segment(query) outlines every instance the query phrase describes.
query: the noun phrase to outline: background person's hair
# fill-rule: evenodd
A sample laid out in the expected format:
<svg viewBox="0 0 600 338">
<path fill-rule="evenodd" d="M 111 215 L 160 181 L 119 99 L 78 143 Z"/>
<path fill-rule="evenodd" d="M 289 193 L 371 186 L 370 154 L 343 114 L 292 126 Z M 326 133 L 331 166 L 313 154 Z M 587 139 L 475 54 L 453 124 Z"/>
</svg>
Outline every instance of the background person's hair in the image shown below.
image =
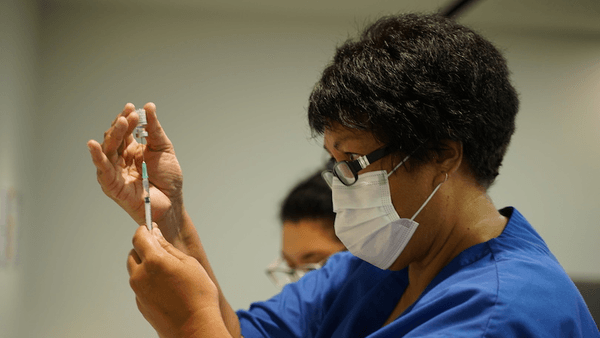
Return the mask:
<svg viewBox="0 0 600 338">
<path fill-rule="evenodd" d="M 404 154 L 416 150 L 409 161 L 416 165 L 431 159 L 442 147 L 441 140 L 453 140 L 462 142 L 464 158 L 477 182 L 487 189 L 492 184 L 497 175 L 515 127 L 514 123 L 519 104 L 517 94 L 510 82 L 505 59 L 492 44 L 471 30 L 441 16 L 409 14 L 382 18 L 367 28 L 357 40 L 350 39 L 338 48 L 331 64 L 327 66 L 310 96 L 308 112 L 310 126 L 314 133 L 321 134 L 335 122 L 343 126 L 371 132 L 380 141 L 399 153 Z"/>
<path fill-rule="evenodd" d="M 279 217 L 282 224 L 286 221 L 296 222 L 306 219 L 322 219 L 331 221 L 331 230 L 333 230 L 333 222 L 335 218 L 335 214 L 333 211 L 332 194 L 331 190 L 325 181 L 321 176 L 322 168 L 301 181 L 295 186 L 291 190 L 282 202 Z M 330 169 L 333 163 L 330 159 L 326 167 Z"/>
</svg>

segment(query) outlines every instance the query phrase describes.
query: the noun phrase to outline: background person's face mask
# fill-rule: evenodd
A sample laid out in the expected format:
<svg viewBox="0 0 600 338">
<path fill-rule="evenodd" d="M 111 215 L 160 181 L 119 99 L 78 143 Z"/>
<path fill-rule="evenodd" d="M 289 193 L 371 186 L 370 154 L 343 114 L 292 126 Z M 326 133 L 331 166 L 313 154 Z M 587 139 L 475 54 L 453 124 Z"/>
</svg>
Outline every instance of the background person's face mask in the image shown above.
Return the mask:
<svg viewBox="0 0 600 338">
<path fill-rule="evenodd" d="M 334 211 L 336 215 L 334 226 L 337 236 L 352 254 L 382 269 L 388 269 L 401 253 L 411 238 L 418 225 L 414 220 L 437 191 L 443 182 L 437 186 L 412 218 L 400 218 L 392 204 L 388 177 L 407 160 L 409 155 L 388 174 L 383 170 L 360 174 L 356 183 L 350 186 L 343 185 L 337 178 L 333 180 L 332 193 Z"/>
</svg>

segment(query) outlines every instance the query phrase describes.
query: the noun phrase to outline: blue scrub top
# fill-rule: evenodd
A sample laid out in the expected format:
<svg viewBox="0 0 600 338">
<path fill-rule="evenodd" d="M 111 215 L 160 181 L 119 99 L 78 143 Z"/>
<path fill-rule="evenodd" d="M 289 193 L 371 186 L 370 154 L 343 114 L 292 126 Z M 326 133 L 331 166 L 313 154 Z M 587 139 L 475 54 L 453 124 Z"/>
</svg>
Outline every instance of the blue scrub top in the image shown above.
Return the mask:
<svg viewBox="0 0 600 338">
<path fill-rule="evenodd" d="M 284 338 L 288 337 L 341 338 L 364 337 L 372 338 L 423 337 L 600 337 L 598 329 L 577 289 L 539 235 L 515 208 L 506 208 L 500 211 L 509 221 L 502 234 L 496 238 L 469 248 L 457 256 L 437 275 L 415 303 L 390 324 L 382 326 L 397 304 L 408 283 L 408 270 L 394 271 L 382 270 L 344 251 L 333 256 L 323 268 L 306 274 L 299 282 L 285 286 L 281 293 L 266 301 L 253 303 L 248 311 L 237 311 L 244 338 L 271 337 Z"/>
</svg>

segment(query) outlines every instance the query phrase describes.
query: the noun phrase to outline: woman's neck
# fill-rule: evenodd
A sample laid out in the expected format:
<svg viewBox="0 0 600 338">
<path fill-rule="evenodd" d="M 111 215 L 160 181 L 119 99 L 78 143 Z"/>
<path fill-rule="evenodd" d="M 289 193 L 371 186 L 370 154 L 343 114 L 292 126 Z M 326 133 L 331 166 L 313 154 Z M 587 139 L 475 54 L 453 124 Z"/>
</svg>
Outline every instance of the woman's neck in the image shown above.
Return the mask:
<svg viewBox="0 0 600 338">
<path fill-rule="evenodd" d="M 508 220 L 498 212 L 487 194 L 477 191 L 463 192 L 462 197 L 459 202 L 447 207 L 453 208 L 452 217 L 445 218 L 446 224 L 439 225 L 437 234 L 425 256 L 410 263 L 408 268 L 409 280 L 409 286 L 406 292 L 411 305 L 417 299 L 437 274 L 459 254 L 470 247 L 490 240 L 500 235 L 506 225 Z"/>
</svg>

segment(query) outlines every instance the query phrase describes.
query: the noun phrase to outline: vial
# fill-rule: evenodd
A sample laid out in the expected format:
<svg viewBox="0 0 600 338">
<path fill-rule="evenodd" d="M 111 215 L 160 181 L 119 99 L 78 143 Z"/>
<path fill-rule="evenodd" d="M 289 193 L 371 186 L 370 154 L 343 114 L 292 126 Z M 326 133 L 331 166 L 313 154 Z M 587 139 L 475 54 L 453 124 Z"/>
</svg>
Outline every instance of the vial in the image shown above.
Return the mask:
<svg viewBox="0 0 600 338">
<path fill-rule="evenodd" d="M 148 135 L 147 130 L 146 132 L 145 128 L 147 124 L 147 119 L 145 110 L 142 108 L 136 110 L 136 112 L 139 116 L 139 120 L 134 132 L 134 136 L 138 142 L 143 144 L 145 143 L 145 139 Z"/>
</svg>

